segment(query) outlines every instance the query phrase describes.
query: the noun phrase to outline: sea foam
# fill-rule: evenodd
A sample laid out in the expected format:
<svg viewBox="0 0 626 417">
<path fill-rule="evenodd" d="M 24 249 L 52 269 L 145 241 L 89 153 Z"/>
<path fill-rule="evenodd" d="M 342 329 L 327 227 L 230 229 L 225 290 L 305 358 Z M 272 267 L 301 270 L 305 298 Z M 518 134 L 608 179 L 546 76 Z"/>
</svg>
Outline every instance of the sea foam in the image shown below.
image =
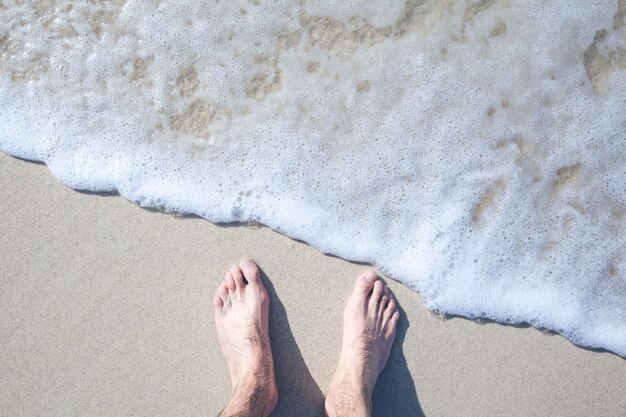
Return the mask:
<svg viewBox="0 0 626 417">
<path fill-rule="evenodd" d="M 391 276 L 415 288 L 432 311 L 511 323 L 523 322 L 559 332 L 578 345 L 608 349 L 626 358 L 626 187 L 626 1 L 407 0 L 403 1 L 120 1 L 1 0 L 0 9 L 0 149 L 16 156 L 45 162 L 56 177 L 71 187 L 96 191 L 115 191 L 140 205 L 197 214 L 215 222 L 256 221 L 346 259 L 372 262 Z"/>
</svg>

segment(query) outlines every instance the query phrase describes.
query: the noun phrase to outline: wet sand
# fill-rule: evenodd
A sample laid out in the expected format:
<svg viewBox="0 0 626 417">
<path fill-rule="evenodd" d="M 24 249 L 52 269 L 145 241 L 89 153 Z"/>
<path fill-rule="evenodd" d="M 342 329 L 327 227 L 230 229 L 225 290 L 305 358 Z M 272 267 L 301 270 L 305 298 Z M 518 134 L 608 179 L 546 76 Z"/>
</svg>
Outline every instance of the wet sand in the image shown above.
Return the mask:
<svg viewBox="0 0 626 417">
<path fill-rule="evenodd" d="M 65 415 L 216 415 L 226 402 L 230 391 L 226 367 L 221 358 L 212 319 L 210 297 L 225 270 L 242 256 L 251 256 L 260 263 L 271 298 L 271 339 L 276 360 L 280 400 L 274 416 L 321 416 L 323 398 L 339 355 L 343 304 L 357 275 L 368 267 L 328 256 L 266 228 L 217 226 L 199 218 L 182 218 L 142 209 L 118 197 L 79 193 L 64 186 L 52 177 L 45 165 L 25 162 L 0 153 L 0 308 L 0 416 Z M 462 318 L 443 319 L 426 312 L 416 292 L 387 278 L 404 312 L 395 346 L 375 391 L 375 416 L 624 416 L 625 402 L 626 361 L 616 355 L 577 348 L 561 336 L 546 334 L 531 328 L 476 323 Z"/>
</svg>

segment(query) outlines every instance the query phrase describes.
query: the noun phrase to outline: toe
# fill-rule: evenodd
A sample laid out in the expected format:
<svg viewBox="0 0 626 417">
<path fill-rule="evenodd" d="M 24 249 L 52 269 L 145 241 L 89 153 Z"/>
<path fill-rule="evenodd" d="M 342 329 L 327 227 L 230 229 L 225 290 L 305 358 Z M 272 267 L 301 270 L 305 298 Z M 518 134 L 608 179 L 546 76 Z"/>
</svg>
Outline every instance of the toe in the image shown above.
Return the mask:
<svg viewBox="0 0 626 417">
<path fill-rule="evenodd" d="M 395 328 L 400 318 L 400 312 L 397 310 L 396 310 L 392 317 L 392 324 L 394 325 L 394 329 Z"/>
<path fill-rule="evenodd" d="M 224 281 L 226 284 L 230 293 L 236 292 L 235 291 L 236 287 L 235 282 L 230 272 L 228 272 L 225 274 Z"/>
<path fill-rule="evenodd" d="M 396 310 L 393 315 L 391 321 L 395 328 L 400 318 L 400 312 L 397 310 Z"/>
<path fill-rule="evenodd" d="M 218 293 L 215 293 L 213 301 L 214 307 L 216 309 L 221 309 L 224 305 L 224 303 L 222 299 Z"/>
<path fill-rule="evenodd" d="M 397 309 L 392 316 L 390 321 L 391 325 L 391 334 L 395 334 L 396 329 L 400 318 L 400 313 Z"/>
<path fill-rule="evenodd" d="M 245 285 L 243 277 L 241 270 L 238 265 L 233 265 L 230 269 L 230 273 L 235 283 L 236 289 L 241 291 L 244 289 Z"/>
<path fill-rule="evenodd" d="M 378 305 L 382 297 L 384 286 L 382 282 L 383 281 L 377 280 L 374 285 L 372 292 L 372 295 L 370 296 L 369 307 L 371 311 L 375 312 L 379 309 L 379 305 Z"/>
<path fill-rule="evenodd" d="M 355 296 L 364 299 L 366 298 L 372 289 L 377 278 L 375 273 L 371 271 L 367 271 L 369 272 L 364 273 L 357 278 L 354 289 L 353 294 Z"/>
<path fill-rule="evenodd" d="M 240 262 L 240 267 L 242 271 L 244 276 L 249 284 L 256 285 L 261 285 L 260 273 L 259 269 L 255 262 L 252 259 L 246 258 Z"/>
<path fill-rule="evenodd" d="M 383 293 L 379 304 L 380 306 L 381 311 L 384 311 L 387 306 L 388 302 L 389 302 L 389 298 L 387 294 Z"/>
<path fill-rule="evenodd" d="M 385 319 L 383 319 L 384 332 L 385 338 L 393 340 L 395 337 L 397 327 L 400 317 L 400 313 L 397 309 L 390 315 L 388 315 L 388 311 L 385 312 Z"/>
<path fill-rule="evenodd" d="M 388 289 L 386 286 L 384 286 L 382 295 L 378 304 L 377 309 L 377 315 L 382 316 L 385 311 L 387 306 L 390 299 Z"/>
<path fill-rule="evenodd" d="M 397 308 L 395 300 L 391 297 L 384 311 L 384 315 L 385 315 L 387 320 L 390 320 L 395 312 L 397 311 Z"/>
<path fill-rule="evenodd" d="M 217 295 L 221 298 L 223 304 L 225 305 L 228 298 L 228 288 L 224 282 L 221 282 L 219 286 L 217 291 Z"/>
</svg>

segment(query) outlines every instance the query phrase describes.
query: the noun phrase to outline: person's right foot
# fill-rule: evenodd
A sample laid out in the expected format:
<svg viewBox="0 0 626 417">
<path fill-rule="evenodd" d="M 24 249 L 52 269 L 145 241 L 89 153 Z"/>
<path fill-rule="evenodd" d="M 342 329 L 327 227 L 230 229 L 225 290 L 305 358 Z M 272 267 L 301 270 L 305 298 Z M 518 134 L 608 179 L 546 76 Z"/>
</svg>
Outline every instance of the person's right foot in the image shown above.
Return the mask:
<svg viewBox="0 0 626 417">
<path fill-rule="evenodd" d="M 357 278 L 353 292 L 347 303 L 344 313 L 343 340 L 342 350 L 338 366 L 330 386 L 325 403 L 326 416 L 332 417 L 355 416 L 368 416 L 371 412 L 371 396 L 374 386 L 388 359 L 395 336 L 397 324 L 400 317 L 395 301 L 389 290 L 373 272 L 367 272 Z"/>
</svg>

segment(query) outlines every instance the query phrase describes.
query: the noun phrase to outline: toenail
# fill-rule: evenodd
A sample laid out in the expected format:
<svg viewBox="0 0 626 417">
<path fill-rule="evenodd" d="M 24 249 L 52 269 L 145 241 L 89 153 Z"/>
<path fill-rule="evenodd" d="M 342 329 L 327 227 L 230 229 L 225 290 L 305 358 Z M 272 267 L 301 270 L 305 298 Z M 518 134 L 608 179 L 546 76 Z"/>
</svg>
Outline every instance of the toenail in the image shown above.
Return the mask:
<svg viewBox="0 0 626 417">
<path fill-rule="evenodd" d="M 368 283 L 372 283 L 376 280 L 376 276 L 373 272 L 369 272 L 366 276 L 365 278 Z"/>
<path fill-rule="evenodd" d="M 248 259 L 244 259 L 242 262 L 242 266 L 245 268 L 253 268 L 254 266 L 254 264 L 252 260 Z"/>
</svg>

